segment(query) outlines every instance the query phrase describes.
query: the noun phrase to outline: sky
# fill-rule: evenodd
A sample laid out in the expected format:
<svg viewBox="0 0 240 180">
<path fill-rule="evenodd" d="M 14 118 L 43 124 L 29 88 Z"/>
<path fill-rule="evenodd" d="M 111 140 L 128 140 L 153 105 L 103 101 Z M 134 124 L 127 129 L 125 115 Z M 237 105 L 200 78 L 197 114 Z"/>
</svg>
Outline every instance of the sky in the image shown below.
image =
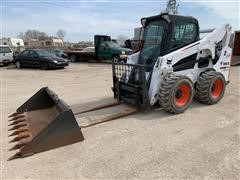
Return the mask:
<svg viewBox="0 0 240 180">
<path fill-rule="evenodd" d="M 64 41 L 76 42 L 83 41 L 93 41 L 93 36 L 96 34 L 100 34 L 109 35 L 115 38 L 120 35 L 124 35 L 129 38 L 134 37 L 134 28 L 141 26 L 140 22 L 140 18 L 156 15 L 165 9 L 167 0 L 0 0 L 1 16 L 1 37 L 16 37 L 20 32 L 24 32 L 30 29 L 36 29 L 45 32 L 51 36 L 56 36 L 57 29 L 64 29 L 67 33 Z M 227 23 L 231 24 L 234 30 L 240 30 L 240 4 L 239 0 L 177 0 L 179 7 L 179 14 L 184 15 L 192 16 L 199 19 L 200 29 L 206 29 L 215 28 Z"/>
</svg>

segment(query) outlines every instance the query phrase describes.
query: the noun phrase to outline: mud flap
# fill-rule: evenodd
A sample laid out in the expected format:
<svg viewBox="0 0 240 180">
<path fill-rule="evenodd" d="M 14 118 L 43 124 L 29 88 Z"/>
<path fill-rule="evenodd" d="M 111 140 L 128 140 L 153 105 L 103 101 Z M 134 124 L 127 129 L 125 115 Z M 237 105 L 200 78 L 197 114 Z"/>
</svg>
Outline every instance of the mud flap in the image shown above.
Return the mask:
<svg viewBox="0 0 240 180">
<path fill-rule="evenodd" d="M 76 120 L 72 111 L 68 105 L 58 98 L 58 96 L 47 87 L 41 88 L 41 89 L 21 106 L 17 109 L 16 113 L 14 113 L 8 117 L 12 117 L 10 126 L 12 126 L 12 128 L 8 130 L 14 132 L 9 136 L 14 136 L 16 137 L 9 142 L 18 142 L 11 150 L 20 149 L 17 153 L 8 160 L 10 160 L 27 156 L 37 153 L 53 149 L 60 147 L 78 142 L 84 140 L 81 130 Z"/>
</svg>

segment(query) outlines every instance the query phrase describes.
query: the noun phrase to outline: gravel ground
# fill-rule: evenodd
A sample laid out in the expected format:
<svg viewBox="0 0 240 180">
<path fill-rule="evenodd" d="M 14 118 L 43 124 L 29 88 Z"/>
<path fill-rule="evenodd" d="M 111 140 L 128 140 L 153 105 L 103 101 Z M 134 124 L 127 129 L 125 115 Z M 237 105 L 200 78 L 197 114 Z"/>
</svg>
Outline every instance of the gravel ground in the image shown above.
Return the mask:
<svg viewBox="0 0 240 180">
<path fill-rule="evenodd" d="M 55 92 L 67 103 L 75 108 L 86 103 L 95 104 L 94 101 L 102 102 L 111 99 L 112 93 L 110 88 L 112 84 L 111 68 L 110 64 L 74 63 L 65 69 L 48 71 L 29 69 L 18 70 L 13 67 L 0 67 L 1 83 L 1 152 L 1 174 L 3 179 L 62 179 L 66 178 L 79 179 L 202 179 L 239 179 L 240 175 L 239 146 L 239 110 L 240 106 L 239 99 L 240 73 L 239 75 L 240 66 L 232 67 L 230 74 L 231 81 L 226 90 L 225 96 L 218 104 L 209 106 L 194 102 L 185 113 L 177 115 L 171 115 L 158 108 L 147 113 L 139 113 L 110 122 L 87 128 L 82 130 L 85 137 L 85 141 L 28 157 L 11 161 L 5 161 L 14 153 L 7 150 L 14 145 L 9 144 L 7 116 L 13 112 L 24 102 L 43 86 L 47 86 Z M 79 118 L 77 123 L 82 124 Z"/>
</svg>

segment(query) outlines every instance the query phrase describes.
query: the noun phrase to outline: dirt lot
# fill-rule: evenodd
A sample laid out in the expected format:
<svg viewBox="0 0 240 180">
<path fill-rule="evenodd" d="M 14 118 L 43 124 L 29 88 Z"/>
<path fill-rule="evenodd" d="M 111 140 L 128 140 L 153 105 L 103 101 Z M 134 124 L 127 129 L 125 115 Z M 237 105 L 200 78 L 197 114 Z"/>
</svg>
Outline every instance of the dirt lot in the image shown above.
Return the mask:
<svg viewBox="0 0 240 180">
<path fill-rule="evenodd" d="M 47 71 L 28 69 L 0 68 L 1 82 L 1 152 L 1 167 L 3 179 L 27 178 L 32 179 L 57 179 L 62 178 L 85 179 L 134 179 L 138 178 L 147 179 L 238 179 L 240 175 L 239 148 L 239 106 L 240 88 L 239 73 L 240 67 L 232 67 L 231 72 L 231 82 L 227 88 L 225 96 L 220 103 L 212 106 L 203 105 L 195 101 L 185 113 L 178 115 L 171 115 L 164 112 L 160 109 L 154 110 L 148 113 L 140 113 L 82 130 L 85 137 L 85 141 L 25 158 L 12 161 L 5 161 L 14 153 L 7 150 L 14 145 L 9 143 L 7 116 L 43 86 L 48 86 L 70 105 L 76 107 L 83 103 L 108 100 L 113 95 L 110 88 L 112 83 L 111 74 L 111 66 L 107 64 L 93 64 L 75 63 L 62 70 Z"/>
</svg>

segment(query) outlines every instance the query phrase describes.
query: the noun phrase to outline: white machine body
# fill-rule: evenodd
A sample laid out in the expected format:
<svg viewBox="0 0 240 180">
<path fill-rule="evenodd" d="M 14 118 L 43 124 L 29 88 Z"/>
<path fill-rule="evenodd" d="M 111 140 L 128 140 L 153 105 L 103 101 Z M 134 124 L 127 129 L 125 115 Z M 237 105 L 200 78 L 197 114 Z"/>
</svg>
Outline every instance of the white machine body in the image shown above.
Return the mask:
<svg viewBox="0 0 240 180">
<path fill-rule="evenodd" d="M 158 94 L 163 78 L 167 73 L 172 72 L 179 74 L 184 75 L 190 78 L 193 83 L 196 83 L 200 74 L 208 69 L 211 69 L 222 74 L 226 82 L 230 81 L 229 80 L 229 71 L 230 69 L 232 49 L 229 47 L 229 43 L 231 35 L 231 27 L 229 24 L 225 24 L 198 41 L 188 45 L 182 48 L 177 50 L 158 58 L 155 64 L 152 72 L 150 85 L 148 93 L 150 104 L 152 107 L 158 100 Z M 185 70 L 179 71 L 174 72 L 173 65 L 174 65 L 184 58 L 192 55 L 197 53 L 196 64 L 195 62 L 194 68 Z M 127 63 L 132 64 L 138 64 L 140 52 L 128 56 Z M 209 58 L 211 59 L 206 67 L 199 68 L 198 60 L 202 58 Z M 146 78 L 148 78 L 150 74 L 146 74 Z"/>
</svg>

